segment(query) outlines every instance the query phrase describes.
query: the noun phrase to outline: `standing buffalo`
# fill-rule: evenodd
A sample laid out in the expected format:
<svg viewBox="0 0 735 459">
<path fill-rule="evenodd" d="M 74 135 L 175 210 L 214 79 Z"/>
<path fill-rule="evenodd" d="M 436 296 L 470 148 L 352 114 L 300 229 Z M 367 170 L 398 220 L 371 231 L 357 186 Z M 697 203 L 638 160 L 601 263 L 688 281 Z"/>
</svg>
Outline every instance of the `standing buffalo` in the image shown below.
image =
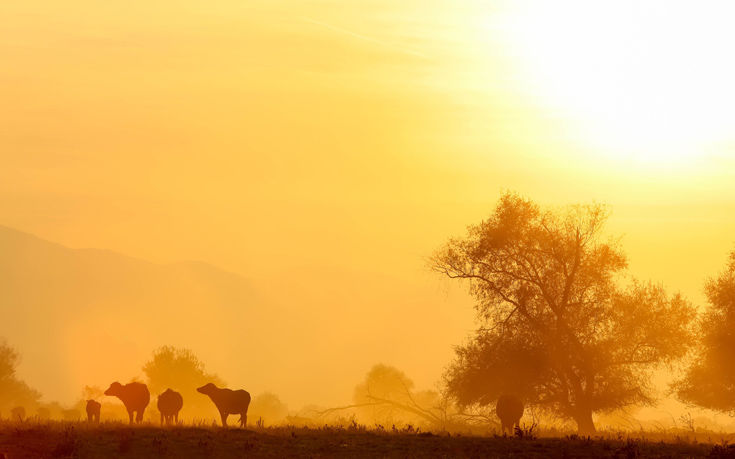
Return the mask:
<svg viewBox="0 0 735 459">
<path fill-rule="evenodd" d="M 161 415 L 161 424 L 162 426 L 165 420 L 166 425 L 171 425 L 172 421 L 178 422 L 178 414 L 183 405 L 183 399 L 180 393 L 179 393 L 169 388 L 158 396 L 157 405 L 158 409 Z"/>
<path fill-rule="evenodd" d="M 88 422 L 93 423 L 100 423 L 100 416 L 101 404 L 94 400 L 87 400 L 86 407 L 86 411 L 88 419 Z"/>
<path fill-rule="evenodd" d="M 145 409 L 149 403 L 150 399 L 150 394 L 146 385 L 138 382 L 133 382 L 123 386 L 119 382 L 115 382 L 105 391 L 105 395 L 118 397 L 123 403 L 129 415 L 129 422 L 133 424 L 133 412 L 137 413 L 135 420 L 138 423 L 142 422 Z"/>
<path fill-rule="evenodd" d="M 208 395 L 215 405 L 220 413 L 223 427 L 227 427 L 227 418 L 229 414 L 240 414 L 240 425 L 245 428 L 247 421 L 247 412 L 251 399 L 250 394 L 244 390 L 232 390 L 225 388 L 217 388 L 213 383 L 209 383 L 197 389 L 197 391 L 203 394 Z"/>
<path fill-rule="evenodd" d="M 516 396 L 512 395 L 503 395 L 499 397 L 496 406 L 496 413 L 501 421 L 501 428 L 504 435 L 506 430 L 512 435 L 515 426 L 519 426 L 520 420 L 523 414 L 524 408 L 523 402 Z"/>
</svg>

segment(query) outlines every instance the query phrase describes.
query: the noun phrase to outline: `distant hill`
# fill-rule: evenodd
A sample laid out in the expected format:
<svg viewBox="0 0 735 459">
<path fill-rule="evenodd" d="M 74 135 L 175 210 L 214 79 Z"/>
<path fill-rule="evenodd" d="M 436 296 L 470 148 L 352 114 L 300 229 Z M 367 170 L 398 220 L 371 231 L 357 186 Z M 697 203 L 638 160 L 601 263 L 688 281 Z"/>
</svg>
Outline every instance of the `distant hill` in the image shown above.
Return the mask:
<svg viewBox="0 0 735 459">
<path fill-rule="evenodd" d="M 80 384 L 105 384 L 113 379 L 127 379 L 139 375 L 141 360 L 148 358 L 152 348 L 166 344 L 185 346 L 195 350 L 208 349 L 208 355 L 199 355 L 209 365 L 223 362 L 239 348 L 255 344 L 263 331 L 263 324 L 277 319 L 277 310 L 263 307 L 263 302 L 244 278 L 201 262 L 184 262 L 169 264 L 157 264 L 104 250 L 68 248 L 7 227 L 0 226 L 0 336 L 19 349 L 23 357 L 22 376 L 49 398 L 67 399 L 81 389 Z M 213 334 L 222 336 L 220 343 L 211 343 Z"/>
<path fill-rule="evenodd" d="M 46 399 L 69 403 L 79 396 L 84 385 L 106 386 L 114 380 L 126 381 L 134 377 L 142 378 L 141 367 L 157 346 L 168 345 L 191 348 L 211 371 L 233 386 L 244 387 L 254 393 L 273 391 L 289 404 L 338 404 L 351 399 L 353 387 L 375 363 L 383 362 L 402 368 L 424 387 L 433 384 L 452 355 L 452 346 L 466 337 L 474 313 L 467 295 L 444 288 L 433 275 L 398 278 L 383 273 L 352 270 L 337 266 L 292 266 L 284 259 L 284 271 L 252 281 L 203 262 L 155 263 L 106 250 L 70 248 L 0 225 L 0 334 L 23 355 L 18 376 L 43 393 Z"/>
</svg>

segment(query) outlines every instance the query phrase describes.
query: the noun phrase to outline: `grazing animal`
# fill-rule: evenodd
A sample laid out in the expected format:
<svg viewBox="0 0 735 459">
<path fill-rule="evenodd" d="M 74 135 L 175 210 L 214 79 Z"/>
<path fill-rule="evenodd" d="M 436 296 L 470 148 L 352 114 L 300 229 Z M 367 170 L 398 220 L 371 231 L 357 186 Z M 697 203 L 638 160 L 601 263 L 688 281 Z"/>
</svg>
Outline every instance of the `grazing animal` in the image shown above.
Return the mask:
<svg viewBox="0 0 735 459">
<path fill-rule="evenodd" d="M 25 408 L 22 406 L 18 406 L 11 409 L 11 417 L 21 422 L 25 419 L 26 413 Z"/>
<path fill-rule="evenodd" d="M 227 418 L 229 414 L 240 414 L 240 418 L 239 422 L 242 427 L 245 427 L 247 423 L 247 412 L 251 399 L 250 394 L 244 390 L 232 390 L 225 388 L 217 388 L 213 383 L 209 383 L 201 387 L 197 388 L 198 392 L 209 396 L 217 408 L 220 414 L 223 427 L 227 427 Z"/>
<path fill-rule="evenodd" d="M 169 388 L 158 396 L 157 405 L 159 411 L 161 415 L 161 424 L 162 426 L 165 420 L 166 425 L 170 425 L 175 419 L 175 423 L 178 423 L 178 414 L 183 406 L 183 398 L 180 393 L 179 393 Z"/>
<path fill-rule="evenodd" d="M 101 404 L 94 400 L 87 400 L 86 406 L 86 410 L 88 422 L 93 423 L 100 423 L 100 416 Z"/>
<path fill-rule="evenodd" d="M 150 399 L 150 394 L 146 385 L 138 382 L 133 382 L 122 386 L 119 382 L 113 382 L 110 386 L 104 393 L 109 396 L 116 396 L 122 401 L 129 415 L 129 421 L 132 425 L 134 413 L 136 413 L 135 420 L 138 423 L 142 422 L 145 409 L 149 403 Z"/>
<path fill-rule="evenodd" d="M 498 398 L 496 406 L 496 413 L 501 421 L 501 428 L 504 435 L 506 430 L 512 435 L 515 426 L 519 426 L 520 420 L 523 414 L 524 408 L 523 402 L 516 395 L 503 395 Z"/>
</svg>

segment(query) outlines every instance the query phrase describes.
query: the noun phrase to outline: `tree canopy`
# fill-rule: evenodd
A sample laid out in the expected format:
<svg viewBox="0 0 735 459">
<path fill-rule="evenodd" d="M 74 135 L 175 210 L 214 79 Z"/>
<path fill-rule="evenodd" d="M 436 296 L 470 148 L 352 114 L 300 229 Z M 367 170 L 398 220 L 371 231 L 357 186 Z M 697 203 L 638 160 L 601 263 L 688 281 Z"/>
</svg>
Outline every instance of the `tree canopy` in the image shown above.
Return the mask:
<svg viewBox="0 0 735 459">
<path fill-rule="evenodd" d="M 698 325 L 699 344 L 694 358 L 683 378 L 674 385 L 678 397 L 688 403 L 723 412 L 735 412 L 735 367 L 732 363 L 732 357 L 735 346 L 735 250 L 730 255 L 726 268 L 719 276 L 708 280 L 705 286 L 705 291 L 709 304 Z"/>
<path fill-rule="evenodd" d="M 392 366 L 381 364 L 377 364 L 372 367 L 363 381 L 355 387 L 353 395 L 355 406 L 361 409 L 361 416 L 377 423 L 404 424 L 423 424 L 441 428 L 446 422 L 446 410 L 442 403 L 441 396 L 437 392 L 430 390 L 417 391 L 414 387 L 414 382 L 402 371 Z"/>
<path fill-rule="evenodd" d="M 446 381 L 449 392 L 463 405 L 490 404 L 504 393 L 515 393 L 532 403 L 575 421 L 581 433 L 595 432 L 592 413 L 612 410 L 632 404 L 652 403 L 651 374 L 658 365 L 670 363 L 686 354 L 695 309 L 679 295 L 668 296 L 660 286 L 628 279 L 626 258 L 617 241 L 604 237 L 603 230 L 609 211 L 602 205 L 577 205 L 564 208 L 542 209 L 535 203 L 512 193 L 504 193 L 489 219 L 469 227 L 465 238 L 452 239 L 431 258 L 432 269 L 450 278 L 468 280 L 470 293 L 475 299 L 479 328 L 465 344 L 457 348 L 456 359 L 447 370 Z"/>
<path fill-rule="evenodd" d="M 20 361 L 20 356 L 16 350 L 5 342 L 0 339 L 0 411 L 7 411 L 16 406 L 21 406 L 25 408 L 29 411 L 37 406 L 41 397 L 40 393 L 18 378 L 16 374 L 16 369 Z"/>
<path fill-rule="evenodd" d="M 184 348 L 177 348 L 173 346 L 163 346 L 154 351 L 151 360 L 144 364 L 143 368 L 151 394 L 153 400 L 168 388 L 180 392 L 184 400 L 184 408 L 182 412 L 189 416 L 199 417 L 215 414 L 214 408 L 208 397 L 196 392 L 196 388 L 210 382 L 222 387 L 225 383 L 217 376 L 207 372 L 204 365 L 191 350 Z"/>
</svg>

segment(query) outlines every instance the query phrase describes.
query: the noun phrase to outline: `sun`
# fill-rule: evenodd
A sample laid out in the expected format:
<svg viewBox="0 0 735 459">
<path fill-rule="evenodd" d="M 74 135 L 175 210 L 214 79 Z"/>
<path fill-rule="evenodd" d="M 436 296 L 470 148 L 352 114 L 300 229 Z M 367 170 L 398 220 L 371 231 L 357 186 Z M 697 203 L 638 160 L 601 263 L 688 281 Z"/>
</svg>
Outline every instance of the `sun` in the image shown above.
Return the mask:
<svg viewBox="0 0 735 459">
<path fill-rule="evenodd" d="M 735 132 L 735 59 L 731 58 L 735 34 L 731 19 L 735 16 L 735 3 L 724 1 L 585 1 L 561 0 L 552 2 L 540 0 L 516 3 L 504 30 L 508 45 L 521 70 L 523 83 L 545 109 L 571 123 L 571 127 L 595 154 L 617 159 L 661 166 L 683 166 L 705 156 L 714 146 L 731 138 Z"/>
</svg>

